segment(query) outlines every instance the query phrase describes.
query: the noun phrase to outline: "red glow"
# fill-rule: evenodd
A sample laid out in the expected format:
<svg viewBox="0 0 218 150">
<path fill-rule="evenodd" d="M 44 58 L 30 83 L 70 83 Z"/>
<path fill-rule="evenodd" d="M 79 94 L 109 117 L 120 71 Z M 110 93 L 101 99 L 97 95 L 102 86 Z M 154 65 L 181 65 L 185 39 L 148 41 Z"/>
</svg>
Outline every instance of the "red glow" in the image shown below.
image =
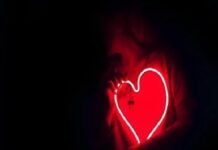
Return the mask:
<svg viewBox="0 0 218 150">
<path fill-rule="evenodd" d="M 167 86 L 166 82 L 162 74 L 157 70 L 153 68 L 146 68 L 140 72 L 138 78 L 136 87 L 132 82 L 128 80 L 124 81 L 120 84 L 117 85 L 117 89 L 115 89 L 114 100 L 118 114 L 120 115 L 119 119 L 126 134 L 132 144 L 139 144 L 144 141 L 147 140 L 161 132 L 161 126 L 167 111 L 169 102 L 169 98 Z M 128 103 L 128 100 L 131 100 L 133 104 Z M 129 89 L 131 91 L 126 91 Z"/>
</svg>

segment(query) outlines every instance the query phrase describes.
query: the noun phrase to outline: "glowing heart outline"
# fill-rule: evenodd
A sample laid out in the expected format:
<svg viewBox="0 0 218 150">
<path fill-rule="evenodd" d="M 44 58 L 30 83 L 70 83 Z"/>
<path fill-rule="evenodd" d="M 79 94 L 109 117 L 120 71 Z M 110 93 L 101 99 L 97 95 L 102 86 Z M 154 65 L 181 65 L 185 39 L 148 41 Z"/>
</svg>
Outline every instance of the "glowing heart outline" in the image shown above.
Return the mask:
<svg viewBox="0 0 218 150">
<path fill-rule="evenodd" d="M 132 88 L 135 93 L 139 92 L 140 90 L 140 81 L 143 74 L 149 71 L 156 73 L 160 77 L 162 82 L 164 86 L 166 98 L 165 102 L 166 100 L 164 111 L 160 119 L 148 135 L 146 139 L 147 140 L 149 140 L 153 134 L 155 132 L 162 122 L 166 115 L 167 109 L 168 109 L 169 99 L 168 90 L 165 79 L 164 78 L 162 74 L 157 70 L 153 68 L 147 68 L 143 70 L 142 70 L 139 75 L 138 77 L 137 84 L 137 88 L 135 88 L 134 84 L 130 81 L 128 80 L 120 82 L 123 84 L 129 84 Z M 118 89 L 115 89 L 114 100 L 116 108 L 117 108 L 118 112 L 123 120 L 129 128 L 132 133 L 134 136 L 138 144 L 142 143 L 141 142 L 136 132 L 132 126 L 126 118 L 122 112 L 118 104 L 117 97 L 117 95 Z M 117 87 L 118 88 L 122 85 L 120 84 L 118 84 Z"/>
</svg>

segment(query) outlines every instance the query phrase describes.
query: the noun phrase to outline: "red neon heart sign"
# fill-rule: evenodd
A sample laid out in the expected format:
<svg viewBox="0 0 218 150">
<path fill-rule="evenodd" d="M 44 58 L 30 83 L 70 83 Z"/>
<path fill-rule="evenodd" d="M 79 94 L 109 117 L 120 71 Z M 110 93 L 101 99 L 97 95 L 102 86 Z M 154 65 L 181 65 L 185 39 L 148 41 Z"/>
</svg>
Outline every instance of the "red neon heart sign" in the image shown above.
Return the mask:
<svg viewBox="0 0 218 150">
<path fill-rule="evenodd" d="M 120 84 L 117 85 L 117 89 L 115 90 L 114 99 L 115 105 L 122 122 L 129 137 L 132 136 L 136 143 L 139 144 L 144 141 L 150 139 L 154 135 L 159 132 L 160 127 L 165 117 L 168 107 L 169 102 L 169 98 L 167 86 L 166 82 L 162 74 L 157 70 L 153 68 L 145 68 L 139 75 L 137 81 L 137 86 L 135 87 L 133 83 L 128 80 L 124 81 Z M 129 86 L 133 92 L 131 98 L 135 100 L 134 104 L 129 105 L 129 102 L 127 105 L 127 101 L 126 97 L 122 97 L 122 93 L 125 93 L 124 89 L 128 88 L 126 87 Z"/>
</svg>

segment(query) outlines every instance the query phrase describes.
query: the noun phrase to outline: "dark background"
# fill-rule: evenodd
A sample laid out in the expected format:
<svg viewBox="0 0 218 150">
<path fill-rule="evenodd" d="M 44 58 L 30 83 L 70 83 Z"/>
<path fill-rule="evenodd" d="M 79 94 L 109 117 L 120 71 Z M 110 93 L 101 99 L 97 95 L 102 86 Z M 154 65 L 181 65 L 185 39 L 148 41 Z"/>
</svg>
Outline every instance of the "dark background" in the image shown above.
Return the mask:
<svg viewBox="0 0 218 150">
<path fill-rule="evenodd" d="M 105 64 L 105 47 L 102 36 L 100 19 L 102 15 L 121 8 L 131 5 L 132 1 L 104 1 L 102 2 L 92 1 L 76 3 L 67 3 L 61 2 L 57 3 L 44 0 L 32 0 L 28 1 L 0 1 L 0 25 L 1 73 L 0 110 L 0 149 L 17 149 L 20 147 L 31 149 L 37 147 L 41 148 L 42 146 L 47 148 L 59 146 L 74 150 L 77 145 L 80 147 L 76 149 L 90 149 L 92 140 L 95 136 L 95 130 L 93 120 L 100 116 L 93 116 L 93 109 L 101 105 L 93 98 L 95 94 L 100 76 Z M 193 2 L 171 3 L 154 1 L 150 3 L 141 1 L 157 29 L 167 44 L 177 51 L 181 58 L 190 84 L 190 89 L 199 105 L 197 112 L 195 128 L 190 135 L 191 139 L 185 144 L 191 149 L 215 149 L 218 147 L 216 140 L 218 120 L 218 111 L 217 107 L 218 103 L 217 87 L 218 81 L 217 77 L 218 73 L 217 48 L 217 31 L 218 5 L 216 1 L 209 0 L 205 2 Z M 99 108 L 99 114 L 101 114 L 101 108 Z M 216 148 L 208 148 L 215 145 Z"/>
</svg>

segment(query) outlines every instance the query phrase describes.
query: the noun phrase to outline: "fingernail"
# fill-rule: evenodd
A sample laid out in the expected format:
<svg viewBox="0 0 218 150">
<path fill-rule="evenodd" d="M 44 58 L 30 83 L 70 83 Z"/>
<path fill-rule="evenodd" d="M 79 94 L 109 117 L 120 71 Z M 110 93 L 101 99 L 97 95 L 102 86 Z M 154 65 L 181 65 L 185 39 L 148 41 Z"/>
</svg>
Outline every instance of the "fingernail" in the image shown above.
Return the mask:
<svg viewBox="0 0 218 150">
<path fill-rule="evenodd" d="M 118 83 L 117 85 L 118 89 L 120 87 L 120 83 Z"/>
</svg>

